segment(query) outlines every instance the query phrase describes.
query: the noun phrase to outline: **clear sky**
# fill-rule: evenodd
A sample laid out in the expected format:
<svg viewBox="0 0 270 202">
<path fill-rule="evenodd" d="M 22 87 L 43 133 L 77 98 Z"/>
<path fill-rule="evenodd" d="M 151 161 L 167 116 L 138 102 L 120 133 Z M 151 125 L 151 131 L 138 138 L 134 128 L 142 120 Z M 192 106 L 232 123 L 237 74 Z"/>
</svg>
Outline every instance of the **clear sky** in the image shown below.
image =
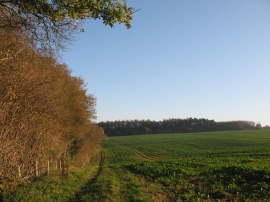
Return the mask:
<svg viewBox="0 0 270 202">
<path fill-rule="evenodd" d="M 190 117 L 214 119 L 218 121 L 237 120 L 248 120 L 262 123 L 263 125 L 270 124 L 270 0 L 172 0 L 168 1 L 160 0 L 127 0 L 130 5 L 141 10 L 135 14 L 131 29 L 127 30 L 123 25 L 112 28 L 106 27 L 99 21 L 89 21 L 85 23 L 85 33 L 78 34 L 70 47 L 63 55 L 63 60 L 72 70 L 74 75 L 82 77 L 87 84 L 88 93 L 96 95 L 97 100 L 97 121 L 133 119 L 143 119 L 160 120 L 170 118 L 186 118 Z"/>
</svg>

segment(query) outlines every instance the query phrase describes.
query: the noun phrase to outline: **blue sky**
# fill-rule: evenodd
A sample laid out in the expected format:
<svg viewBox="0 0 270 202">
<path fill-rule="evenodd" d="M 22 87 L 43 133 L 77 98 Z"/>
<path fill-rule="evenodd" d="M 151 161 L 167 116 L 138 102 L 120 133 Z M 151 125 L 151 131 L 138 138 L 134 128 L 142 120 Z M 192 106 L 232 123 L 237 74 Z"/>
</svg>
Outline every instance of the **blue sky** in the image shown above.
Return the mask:
<svg viewBox="0 0 270 202">
<path fill-rule="evenodd" d="M 86 21 L 85 26 L 85 33 L 78 34 L 70 47 L 63 55 L 63 61 L 72 69 L 73 75 L 82 77 L 87 84 L 88 93 L 96 95 L 97 101 L 97 121 L 132 119 L 143 119 L 160 120 L 170 118 L 184 118 L 193 117 L 214 119 L 218 121 L 235 120 L 249 120 L 262 123 L 263 125 L 270 124 L 270 0 L 264 0 L 158 0 L 129 0 L 128 3 L 141 11 L 135 13 L 131 29 L 127 30 L 123 25 L 118 25 L 113 28 L 106 27 L 99 21 Z"/>
</svg>

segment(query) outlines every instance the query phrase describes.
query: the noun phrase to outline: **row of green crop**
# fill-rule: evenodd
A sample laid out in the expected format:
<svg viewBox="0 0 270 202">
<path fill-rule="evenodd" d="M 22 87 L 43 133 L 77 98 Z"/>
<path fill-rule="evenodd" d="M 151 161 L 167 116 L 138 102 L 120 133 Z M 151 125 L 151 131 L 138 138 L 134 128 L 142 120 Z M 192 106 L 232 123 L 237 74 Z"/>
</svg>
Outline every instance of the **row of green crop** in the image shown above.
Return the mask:
<svg viewBox="0 0 270 202">
<path fill-rule="evenodd" d="M 204 164 L 198 161 L 192 160 L 184 161 L 186 160 L 176 161 L 143 161 L 125 164 L 125 168 L 136 174 L 140 175 L 157 183 L 162 184 L 167 191 L 174 194 L 176 200 L 192 200 L 196 199 L 211 200 L 232 200 L 230 199 L 239 200 L 266 200 L 270 198 L 270 170 L 264 169 L 258 169 L 247 166 L 241 166 L 241 164 L 231 165 L 219 165 L 212 166 L 207 162 Z"/>
<path fill-rule="evenodd" d="M 167 196 L 174 201 L 192 201 L 196 200 L 209 201 L 270 201 L 270 130 L 263 130 L 261 131 L 235 131 L 183 134 L 173 134 L 148 136 L 115 137 L 106 139 L 104 145 L 106 149 L 106 155 L 108 166 L 112 164 L 127 170 L 138 176 L 149 184 L 161 186 Z"/>
</svg>

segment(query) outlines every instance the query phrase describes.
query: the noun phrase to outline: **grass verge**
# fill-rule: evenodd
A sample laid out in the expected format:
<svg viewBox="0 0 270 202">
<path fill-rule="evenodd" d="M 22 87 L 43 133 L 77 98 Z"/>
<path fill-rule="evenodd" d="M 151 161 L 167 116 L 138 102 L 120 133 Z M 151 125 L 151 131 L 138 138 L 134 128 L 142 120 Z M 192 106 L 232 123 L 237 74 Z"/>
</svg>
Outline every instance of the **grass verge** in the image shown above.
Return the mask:
<svg viewBox="0 0 270 202">
<path fill-rule="evenodd" d="M 64 178 L 60 177 L 59 173 L 53 173 L 47 176 L 42 177 L 34 181 L 27 183 L 22 184 L 17 187 L 16 191 L 11 193 L 3 195 L 3 201 L 7 201 L 18 202 L 16 201 L 25 202 L 39 202 L 60 201 L 58 202 L 64 201 L 68 201 L 72 197 L 92 178 L 95 174 L 97 172 L 98 166 L 91 166 L 80 169 L 76 168 L 71 168 L 69 175 Z"/>
</svg>

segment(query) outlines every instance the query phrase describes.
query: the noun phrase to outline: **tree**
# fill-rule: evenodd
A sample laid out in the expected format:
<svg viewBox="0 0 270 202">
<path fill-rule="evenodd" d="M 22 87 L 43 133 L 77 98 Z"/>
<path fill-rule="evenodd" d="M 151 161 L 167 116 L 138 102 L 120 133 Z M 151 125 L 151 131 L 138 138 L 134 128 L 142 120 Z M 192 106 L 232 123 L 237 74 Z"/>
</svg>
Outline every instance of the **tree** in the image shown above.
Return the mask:
<svg viewBox="0 0 270 202">
<path fill-rule="evenodd" d="M 101 142 L 104 137 L 104 130 L 93 124 L 92 120 L 95 116 L 95 97 L 87 94 L 83 80 L 72 76 L 66 66 L 58 63 L 54 56 L 58 48 L 62 48 L 65 42 L 71 38 L 73 32 L 81 30 L 83 19 L 102 19 L 104 24 L 112 26 L 116 23 L 123 23 L 129 28 L 134 10 L 128 7 L 125 2 L 118 0 L 0 0 L 0 133 L 0 193 L 10 181 L 15 184 L 19 181 L 35 177 L 49 172 L 52 161 L 56 168 L 65 168 L 72 158 L 76 163 L 81 165 L 95 161 L 99 156 Z M 62 169 L 62 174 L 66 173 L 67 169 Z"/>
<path fill-rule="evenodd" d="M 234 130 L 255 129 L 255 123 L 247 121 L 239 121 L 219 122 L 215 122 L 214 120 L 191 118 L 186 119 L 169 119 L 161 121 L 140 120 L 122 121 L 116 121 L 100 122 L 98 125 L 104 129 L 106 135 L 111 136 L 132 135 L 147 134 L 170 133 L 197 132 L 210 131 L 230 130 Z"/>
<path fill-rule="evenodd" d="M 79 164 L 88 163 L 97 157 L 102 139 L 104 137 L 103 130 L 94 125 L 92 120 L 95 116 L 95 98 L 91 95 L 87 95 L 84 82 L 79 78 L 71 76 L 70 72 L 66 66 L 58 63 L 53 57 L 46 57 L 36 52 L 29 44 L 27 40 L 22 40 L 25 34 L 12 30 L 0 29 L 0 129 L 0 189 L 10 182 L 15 182 L 48 173 L 54 163 L 54 168 L 67 166 L 71 157 Z M 90 135 L 96 138 L 89 138 Z"/>
<path fill-rule="evenodd" d="M 132 20 L 132 16 L 134 12 L 133 8 L 127 6 L 126 1 L 123 2 L 119 0 L 26 0 L 2 0 L 0 3 L 0 28 L 15 28 L 24 30 L 32 40 L 32 41 L 37 47 L 50 52 L 55 49 L 63 47 L 64 42 L 70 39 L 71 33 L 78 30 L 83 31 L 81 24 L 82 20 L 89 19 L 101 19 L 105 25 L 113 26 L 116 22 L 120 24 L 124 23 L 127 28 L 131 27 L 130 21 Z"/>
<path fill-rule="evenodd" d="M 256 129 L 262 129 L 262 127 L 261 123 L 257 123 L 256 125 Z"/>
</svg>

